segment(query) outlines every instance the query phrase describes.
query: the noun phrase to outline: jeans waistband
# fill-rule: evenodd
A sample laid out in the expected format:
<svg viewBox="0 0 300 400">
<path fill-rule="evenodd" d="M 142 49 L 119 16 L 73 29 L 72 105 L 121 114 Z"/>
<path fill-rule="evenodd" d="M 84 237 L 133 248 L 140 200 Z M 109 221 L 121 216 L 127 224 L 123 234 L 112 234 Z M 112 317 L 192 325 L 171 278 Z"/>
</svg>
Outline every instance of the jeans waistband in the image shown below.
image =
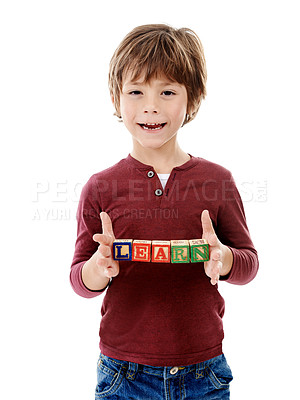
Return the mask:
<svg viewBox="0 0 300 400">
<path fill-rule="evenodd" d="M 221 355 L 213 358 L 209 360 L 195 364 L 186 366 L 178 366 L 174 365 L 173 367 L 158 367 L 146 365 L 139 364 L 131 362 L 114 359 L 101 354 L 100 357 L 102 359 L 112 363 L 117 366 L 126 370 L 126 378 L 130 380 L 134 380 L 137 372 L 142 372 L 151 375 L 162 377 L 166 379 L 174 378 L 180 376 L 187 374 L 191 372 L 195 372 L 196 379 L 202 377 L 203 377 L 203 371 Z"/>
</svg>

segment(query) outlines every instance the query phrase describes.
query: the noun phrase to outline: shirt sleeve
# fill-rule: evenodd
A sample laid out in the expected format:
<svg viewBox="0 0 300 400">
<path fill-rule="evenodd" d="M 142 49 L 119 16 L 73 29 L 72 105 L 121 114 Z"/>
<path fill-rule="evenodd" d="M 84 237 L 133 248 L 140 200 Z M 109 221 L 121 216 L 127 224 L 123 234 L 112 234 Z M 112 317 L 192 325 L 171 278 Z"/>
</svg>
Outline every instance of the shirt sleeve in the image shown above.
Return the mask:
<svg viewBox="0 0 300 400">
<path fill-rule="evenodd" d="M 248 283 L 254 279 L 258 271 L 259 263 L 257 253 L 250 236 L 246 220 L 243 204 L 239 193 L 231 173 L 230 178 L 223 182 L 222 189 L 222 201 L 218 213 L 216 227 L 216 233 L 221 242 L 226 245 L 231 249 L 233 256 L 233 265 L 229 274 L 225 276 L 221 276 L 219 280 L 225 280 L 230 283 L 239 285 L 243 285 Z"/>
<path fill-rule="evenodd" d="M 92 298 L 97 296 L 102 293 L 105 289 L 98 291 L 92 291 L 85 286 L 82 279 L 82 268 L 86 261 L 88 261 L 98 248 L 98 244 L 92 238 L 95 233 L 101 233 L 102 231 L 100 216 L 101 209 L 100 207 L 99 194 L 94 176 L 92 176 L 83 188 L 81 194 L 77 211 L 77 238 L 75 246 L 75 250 L 70 273 L 70 282 L 73 289 L 80 296 L 87 298 Z"/>
</svg>

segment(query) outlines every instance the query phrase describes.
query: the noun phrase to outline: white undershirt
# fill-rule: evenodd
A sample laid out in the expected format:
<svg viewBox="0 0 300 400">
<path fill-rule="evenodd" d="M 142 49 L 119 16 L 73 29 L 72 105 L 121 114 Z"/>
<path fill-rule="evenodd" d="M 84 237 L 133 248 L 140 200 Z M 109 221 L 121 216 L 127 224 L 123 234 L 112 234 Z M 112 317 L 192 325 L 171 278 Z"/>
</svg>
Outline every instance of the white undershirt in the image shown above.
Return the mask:
<svg viewBox="0 0 300 400">
<path fill-rule="evenodd" d="M 164 189 L 166 185 L 168 179 L 170 175 L 171 174 L 157 174 L 159 178 L 163 188 Z"/>
</svg>

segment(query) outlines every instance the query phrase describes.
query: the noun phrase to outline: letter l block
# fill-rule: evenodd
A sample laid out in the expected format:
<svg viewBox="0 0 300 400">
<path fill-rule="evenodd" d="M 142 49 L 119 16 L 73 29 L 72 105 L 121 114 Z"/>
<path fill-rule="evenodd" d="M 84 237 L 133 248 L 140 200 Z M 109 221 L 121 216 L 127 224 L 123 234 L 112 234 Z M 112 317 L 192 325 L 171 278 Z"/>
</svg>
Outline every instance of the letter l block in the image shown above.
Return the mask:
<svg viewBox="0 0 300 400">
<path fill-rule="evenodd" d="M 131 239 L 118 239 L 113 242 L 113 258 L 116 260 L 132 260 L 132 244 L 133 240 Z"/>
</svg>

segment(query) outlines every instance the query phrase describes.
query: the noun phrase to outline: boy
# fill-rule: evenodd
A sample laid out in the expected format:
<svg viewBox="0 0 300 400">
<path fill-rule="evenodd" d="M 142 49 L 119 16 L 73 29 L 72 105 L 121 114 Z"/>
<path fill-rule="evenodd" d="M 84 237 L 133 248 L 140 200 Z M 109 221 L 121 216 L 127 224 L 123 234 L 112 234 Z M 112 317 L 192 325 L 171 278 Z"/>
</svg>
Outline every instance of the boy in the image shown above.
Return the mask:
<svg viewBox="0 0 300 400">
<path fill-rule="evenodd" d="M 107 290 L 103 301 L 100 334 L 100 356 L 98 364 L 98 381 L 95 398 L 122 399 L 229 399 L 229 384 L 232 379 L 231 371 L 222 352 L 224 302 L 217 289 L 218 279 L 237 284 L 246 284 L 255 277 L 258 267 L 258 258 L 249 234 L 241 200 L 230 172 L 220 166 L 184 152 L 178 145 L 177 134 L 180 127 L 194 119 L 206 92 L 206 67 L 202 46 L 196 34 L 188 29 L 174 29 L 166 25 L 144 25 L 136 28 L 126 36 L 115 52 L 110 63 L 109 84 L 111 96 L 118 116 L 132 135 L 133 145 L 131 153 L 117 164 L 91 177 L 82 191 L 78 209 L 78 234 L 70 278 L 74 290 L 83 297 L 92 298 Z M 210 260 L 204 263 L 180 263 L 164 262 L 118 261 L 113 258 L 112 245 L 115 238 L 142 240 L 170 240 L 203 238 L 207 240 L 210 250 Z"/>
</svg>

